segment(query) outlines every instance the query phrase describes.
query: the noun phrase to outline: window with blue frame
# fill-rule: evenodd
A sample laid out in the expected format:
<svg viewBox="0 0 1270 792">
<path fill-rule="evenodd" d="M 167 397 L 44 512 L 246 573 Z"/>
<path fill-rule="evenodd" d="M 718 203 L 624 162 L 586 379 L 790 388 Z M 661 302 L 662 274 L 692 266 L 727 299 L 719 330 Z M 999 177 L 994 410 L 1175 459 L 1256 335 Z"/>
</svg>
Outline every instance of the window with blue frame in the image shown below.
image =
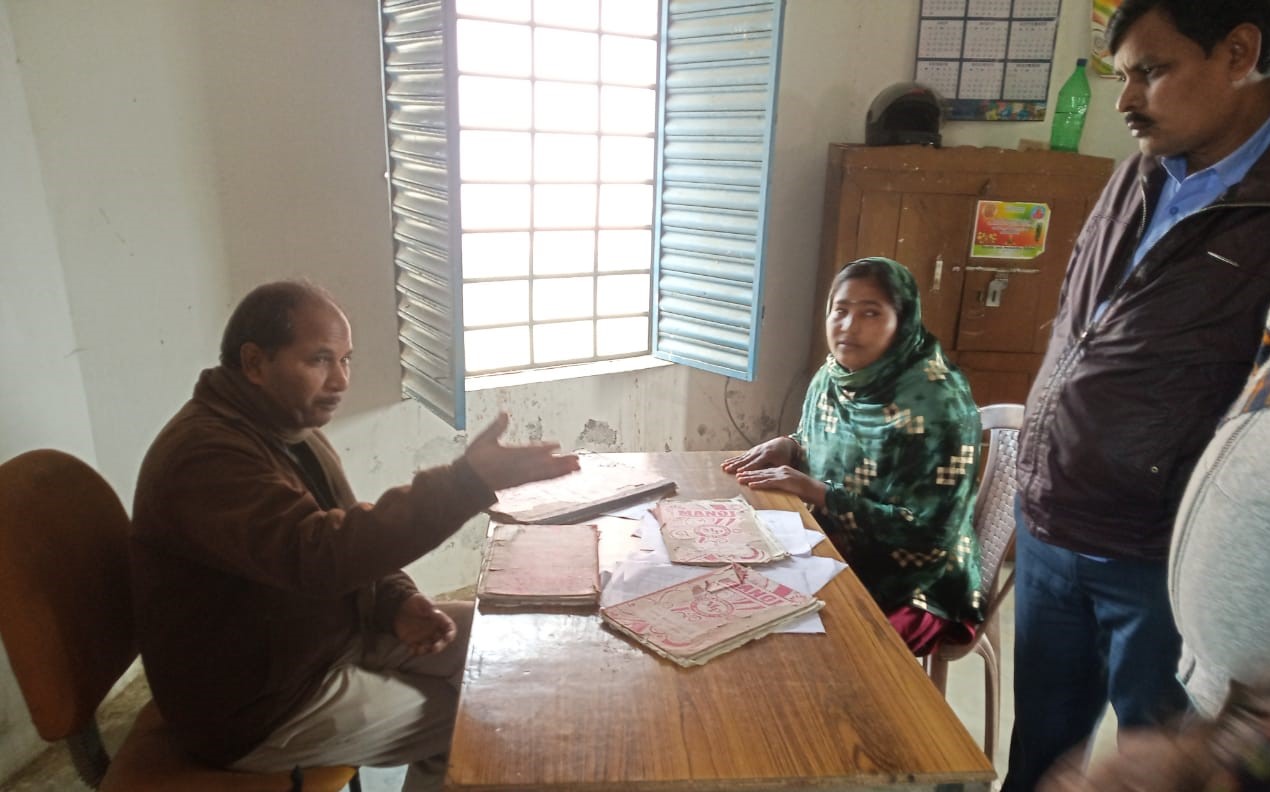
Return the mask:
<svg viewBox="0 0 1270 792">
<path fill-rule="evenodd" d="M 760 310 L 767 172 L 773 128 L 782 3 L 705 0 L 384 0 L 382 7 L 387 135 L 404 396 L 418 399 L 457 428 L 464 425 L 464 383 L 467 377 L 647 354 L 747 380 L 754 375 Z"/>
</svg>

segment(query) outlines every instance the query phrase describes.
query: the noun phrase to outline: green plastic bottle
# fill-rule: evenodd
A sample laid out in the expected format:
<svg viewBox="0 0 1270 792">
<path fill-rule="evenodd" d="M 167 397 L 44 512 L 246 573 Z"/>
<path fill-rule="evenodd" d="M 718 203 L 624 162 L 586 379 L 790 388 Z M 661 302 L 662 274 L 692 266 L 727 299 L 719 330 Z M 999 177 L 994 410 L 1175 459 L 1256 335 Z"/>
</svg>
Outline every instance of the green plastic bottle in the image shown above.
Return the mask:
<svg viewBox="0 0 1270 792">
<path fill-rule="evenodd" d="M 1091 93 L 1086 73 L 1086 58 L 1077 59 L 1076 69 L 1063 85 L 1059 91 L 1052 124 L 1050 148 L 1054 150 L 1077 152 L 1086 114 L 1089 106 Z"/>
</svg>

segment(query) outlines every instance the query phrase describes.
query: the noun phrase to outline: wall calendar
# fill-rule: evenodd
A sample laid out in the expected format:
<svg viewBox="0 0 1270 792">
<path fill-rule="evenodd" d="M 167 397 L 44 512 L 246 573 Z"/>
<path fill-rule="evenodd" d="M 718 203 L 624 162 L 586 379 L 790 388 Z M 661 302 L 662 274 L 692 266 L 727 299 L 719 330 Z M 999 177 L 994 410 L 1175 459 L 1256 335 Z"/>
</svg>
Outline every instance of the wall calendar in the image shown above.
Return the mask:
<svg viewBox="0 0 1270 792">
<path fill-rule="evenodd" d="M 914 80 L 935 89 L 947 102 L 948 120 L 1031 121 L 1044 120 L 1061 0 L 922 0 Z"/>
</svg>

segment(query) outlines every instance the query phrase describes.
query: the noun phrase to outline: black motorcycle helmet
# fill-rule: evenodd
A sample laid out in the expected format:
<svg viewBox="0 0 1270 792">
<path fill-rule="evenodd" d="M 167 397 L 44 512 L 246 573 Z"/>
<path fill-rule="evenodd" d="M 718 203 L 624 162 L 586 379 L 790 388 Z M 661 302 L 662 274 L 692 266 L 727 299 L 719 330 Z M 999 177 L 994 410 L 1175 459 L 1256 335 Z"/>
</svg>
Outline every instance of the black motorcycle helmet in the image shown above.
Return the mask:
<svg viewBox="0 0 1270 792">
<path fill-rule="evenodd" d="M 942 98 L 932 89 L 918 82 L 903 82 L 891 85 L 879 93 L 871 103 L 866 117 L 866 144 L 872 146 L 920 144 L 938 147 L 941 141 L 940 129 L 943 120 L 944 108 Z"/>
</svg>

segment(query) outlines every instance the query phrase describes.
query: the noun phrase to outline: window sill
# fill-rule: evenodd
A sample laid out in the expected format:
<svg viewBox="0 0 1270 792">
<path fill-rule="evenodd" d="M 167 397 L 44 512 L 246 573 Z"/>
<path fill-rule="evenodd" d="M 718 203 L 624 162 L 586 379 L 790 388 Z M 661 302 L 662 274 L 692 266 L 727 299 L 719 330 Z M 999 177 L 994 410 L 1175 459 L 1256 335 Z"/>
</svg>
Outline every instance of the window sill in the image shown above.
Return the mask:
<svg viewBox="0 0 1270 792">
<path fill-rule="evenodd" d="M 470 392 L 613 374 L 670 366 L 675 364 L 647 355 L 620 359 L 526 370 L 522 371 L 466 377 L 465 391 Z"/>
</svg>

